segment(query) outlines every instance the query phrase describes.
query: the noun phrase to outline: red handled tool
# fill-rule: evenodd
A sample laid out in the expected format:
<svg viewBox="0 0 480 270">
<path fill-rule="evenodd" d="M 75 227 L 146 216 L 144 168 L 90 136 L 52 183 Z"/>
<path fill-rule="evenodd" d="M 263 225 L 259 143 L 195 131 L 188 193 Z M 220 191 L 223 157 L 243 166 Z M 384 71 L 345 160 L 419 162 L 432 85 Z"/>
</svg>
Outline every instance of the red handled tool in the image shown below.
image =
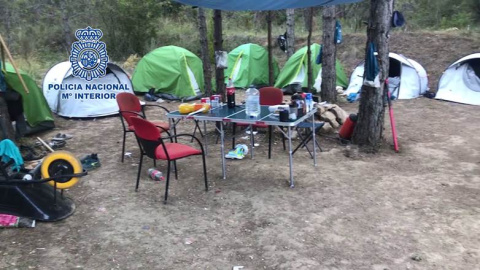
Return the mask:
<svg viewBox="0 0 480 270">
<path fill-rule="evenodd" d="M 389 79 L 385 80 L 385 86 L 387 94 L 387 99 L 389 110 L 390 121 L 392 130 L 392 134 L 394 143 L 394 148 L 395 152 L 399 153 L 399 148 L 397 136 L 395 121 L 392 105 L 391 100 L 391 95 L 388 86 L 388 80 Z"/>
</svg>

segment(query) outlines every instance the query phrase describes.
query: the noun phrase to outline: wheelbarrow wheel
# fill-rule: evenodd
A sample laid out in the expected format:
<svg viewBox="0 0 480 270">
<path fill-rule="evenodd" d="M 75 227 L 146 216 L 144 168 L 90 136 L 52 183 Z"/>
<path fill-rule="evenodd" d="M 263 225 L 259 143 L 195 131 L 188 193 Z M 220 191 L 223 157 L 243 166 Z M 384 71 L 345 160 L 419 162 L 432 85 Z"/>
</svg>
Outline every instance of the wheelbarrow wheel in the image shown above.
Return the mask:
<svg viewBox="0 0 480 270">
<path fill-rule="evenodd" d="M 73 156 L 73 154 L 67 151 L 56 151 L 46 156 L 43 161 L 41 166 L 41 170 L 42 178 L 48 178 L 57 177 L 53 180 L 48 182 L 50 185 L 55 186 L 59 189 L 67 189 L 75 185 L 78 181 L 80 177 L 62 177 L 63 175 L 80 174 L 83 170 L 81 164 L 78 159 Z"/>
</svg>

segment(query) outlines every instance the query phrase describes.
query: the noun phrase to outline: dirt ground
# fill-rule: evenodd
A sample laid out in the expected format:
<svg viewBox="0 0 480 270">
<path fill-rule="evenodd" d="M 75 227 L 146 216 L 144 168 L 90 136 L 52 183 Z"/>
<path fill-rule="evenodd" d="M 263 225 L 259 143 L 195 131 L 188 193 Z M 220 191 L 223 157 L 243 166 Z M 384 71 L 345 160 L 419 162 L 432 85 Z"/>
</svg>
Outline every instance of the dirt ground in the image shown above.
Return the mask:
<svg viewBox="0 0 480 270">
<path fill-rule="evenodd" d="M 288 153 L 284 152 L 277 133 L 272 160 L 267 159 L 267 141 L 264 133 L 257 135 L 258 146 L 255 160 L 227 161 L 227 180 L 221 178 L 220 144 L 216 145 L 213 125 L 209 126 L 209 154 L 207 160 L 210 191 L 204 192 L 200 157 L 192 157 L 178 162 L 179 180 L 172 179 L 168 204 L 163 205 L 165 182 L 155 182 L 149 179 L 146 172 L 153 164 L 149 159 L 144 165 L 139 192 L 134 191 L 138 159 L 138 147 L 131 133 L 127 139 L 127 151 L 133 155 L 121 164 L 120 159 L 122 133 L 120 120 L 116 117 L 87 120 L 56 119 L 57 128 L 41 136 L 46 139 L 59 132 L 66 132 L 74 135 L 65 148 L 79 157 L 98 152 L 103 167 L 93 171 L 67 193 L 76 203 L 76 212 L 65 220 L 53 223 L 38 223 L 35 229 L 16 229 L 0 230 L 0 269 L 231 269 L 235 266 L 244 266 L 245 270 L 256 269 L 480 269 L 480 111 L 478 107 L 420 98 L 394 102 L 401 150 L 398 154 L 391 150 L 391 134 L 387 116 L 385 126 L 385 144 L 380 153 L 345 156 L 346 147 L 324 136 L 318 137 L 324 152 L 318 154 L 318 166 L 314 167 L 306 151 L 302 150 L 295 154 L 294 165 L 296 188 L 288 188 Z M 477 41 L 447 34 L 402 33 L 394 32 L 390 43 L 392 50 L 417 60 L 426 67 L 431 79 L 430 87 L 434 89 L 441 74 L 447 65 L 464 55 L 480 49 Z M 364 35 L 346 35 L 338 54 L 349 73 L 362 58 L 365 43 Z M 182 122 L 180 131 L 192 133 L 192 122 Z M 340 104 L 348 112 L 356 112 L 358 104 Z M 151 119 L 160 118 L 160 110 L 148 110 Z M 165 162 L 157 162 L 158 168 L 165 173 Z M 167 107 L 175 108 L 179 103 L 170 103 Z"/>
<path fill-rule="evenodd" d="M 208 162 L 209 192 L 204 192 L 200 158 L 192 157 L 178 162 L 179 180 L 172 179 L 168 204 L 162 204 L 165 182 L 154 182 L 147 177 L 146 170 L 153 165 L 150 160 L 144 165 L 139 192 L 134 191 L 139 151 L 132 135 L 127 138 L 127 151 L 134 153 L 124 163 L 120 163 L 121 133 L 120 119 L 113 117 L 86 121 L 58 119 L 57 129 L 43 135 L 45 139 L 60 131 L 74 134 L 74 138 L 68 142 L 66 149 L 80 157 L 90 153 L 98 153 L 103 167 L 91 172 L 67 193 L 74 200 L 77 208 L 73 216 L 56 223 L 38 223 L 36 228 L 0 230 L 0 269 L 232 269 L 233 265 L 251 269 L 478 269 L 480 262 L 480 140 L 479 133 L 480 111 L 476 107 L 421 98 L 395 102 L 401 152 L 397 154 L 389 148 L 391 139 L 387 122 L 385 146 L 378 155 L 361 154 L 350 159 L 344 155 L 345 147 L 330 139 L 319 136 L 324 152 L 318 154 L 319 167 L 314 167 L 306 151 L 297 152 L 294 161 L 295 189 L 288 188 L 288 155 L 282 149 L 278 134 L 272 160 L 267 160 L 267 141 L 264 134 L 257 135 L 259 146 L 254 160 L 227 161 L 227 180 L 221 179 L 220 145 L 214 144 L 215 135 L 210 125 Z M 191 132 L 194 126 L 189 122 L 183 122 L 180 131 Z M 343 104 L 347 111 L 354 112 L 357 104 Z M 158 162 L 158 169 L 166 171 L 165 162 Z M 159 115 L 161 111 L 149 110 L 150 115 Z M 173 108 L 179 103 L 170 103 L 168 107 Z"/>
</svg>

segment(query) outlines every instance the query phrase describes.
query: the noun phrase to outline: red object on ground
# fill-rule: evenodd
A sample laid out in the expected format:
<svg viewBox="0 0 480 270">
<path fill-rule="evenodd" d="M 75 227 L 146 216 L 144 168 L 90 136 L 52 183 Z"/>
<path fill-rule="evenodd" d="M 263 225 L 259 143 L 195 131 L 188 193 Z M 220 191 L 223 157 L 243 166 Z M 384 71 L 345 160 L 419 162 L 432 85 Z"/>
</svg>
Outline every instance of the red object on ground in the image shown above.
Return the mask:
<svg viewBox="0 0 480 270">
<path fill-rule="evenodd" d="M 352 136 L 356 124 L 357 118 L 358 117 L 354 114 L 351 114 L 346 120 L 342 126 L 339 132 L 339 137 L 343 139 L 350 140 Z"/>
<path fill-rule="evenodd" d="M 392 133 L 394 144 L 394 148 L 395 152 L 399 153 L 399 148 L 397 136 L 395 120 L 392 106 L 390 92 L 387 92 L 388 98 L 388 102 L 390 121 L 391 125 Z"/>
</svg>

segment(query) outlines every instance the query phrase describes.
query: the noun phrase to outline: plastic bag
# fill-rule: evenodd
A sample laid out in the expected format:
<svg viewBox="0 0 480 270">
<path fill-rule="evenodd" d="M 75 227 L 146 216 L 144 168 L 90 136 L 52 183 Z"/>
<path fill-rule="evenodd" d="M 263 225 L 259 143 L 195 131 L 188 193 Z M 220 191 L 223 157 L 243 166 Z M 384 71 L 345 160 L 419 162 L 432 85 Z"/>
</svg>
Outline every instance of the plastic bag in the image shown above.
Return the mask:
<svg viewBox="0 0 480 270">
<path fill-rule="evenodd" d="M 228 55 L 226 51 L 215 51 L 216 67 L 217 68 L 221 68 L 226 69 L 228 66 Z"/>
</svg>

